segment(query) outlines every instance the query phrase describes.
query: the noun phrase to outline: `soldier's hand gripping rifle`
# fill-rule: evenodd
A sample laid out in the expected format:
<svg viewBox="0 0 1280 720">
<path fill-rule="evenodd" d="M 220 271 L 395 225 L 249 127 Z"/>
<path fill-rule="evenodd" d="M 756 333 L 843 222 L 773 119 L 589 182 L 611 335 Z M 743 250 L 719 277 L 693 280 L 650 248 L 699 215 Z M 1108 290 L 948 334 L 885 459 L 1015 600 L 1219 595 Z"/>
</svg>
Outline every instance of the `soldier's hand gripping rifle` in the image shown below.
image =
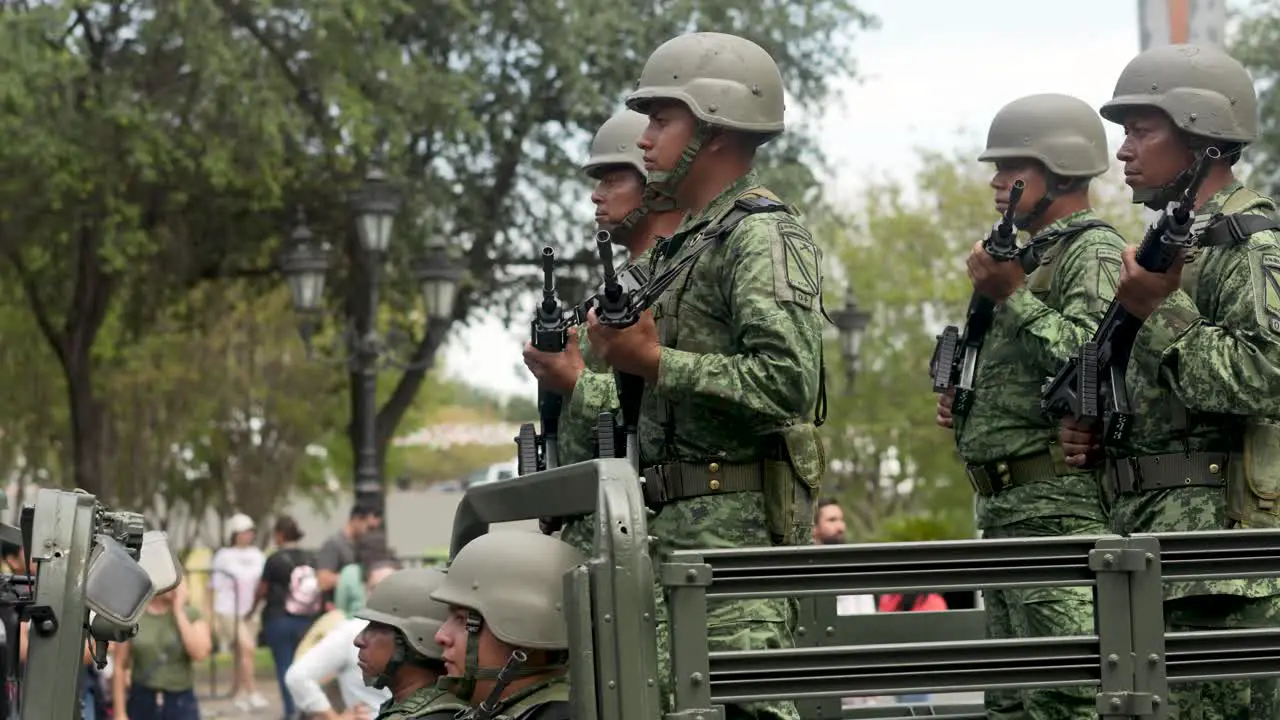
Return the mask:
<svg viewBox="0 0 1280 720">
<path fill-rule="evenodd" d="M 1135 339 L 1144 321 L 1130 314 L 1117 299 L 1113 299 L 1092 340 L 1085 343 L 1043 387 L 1042 408 L 1048 416 L 1058 419 L 1069 416 L 1091 424 L 1101 422 L 1101 445 L 1116 446 L 1126 443 L 1132 423 L 1132 412 L 1129 404 L 1125 376 Z M 1150 272 L 1165 273 L 1174 263 L 1179 253 L 1192 246 L 1191 229 L 1195 219 L 1196 198 L 1213 159 L 1220 156 L 1220 151 L 1211 147 L 1197 158 L 1188 184 L 1178 200 L 1170 203 L 1150 225 L 1136 253 L 1136 263 Z"/>
<path fill-rule="evenodd" d="M 951 413 L 956 417 L 965 417 L 973 404 L 973 386 L 978 356 L 994 318 L 995 302 L 989 298 L 974 291 L 968 307 L 963 335 L 956 326 L 947 326 L 938 337 L 930 365 L 932 385 L 934 393 L 945 393 L 954 387 L 956 391 Z M 1025 186 L 1019 179 L 1013 184 L 1004 214 L 983 243 L 984 250 L 994 259 L 1001 262 L 1010 262 L 1018 257 L 1014 216 Z"/>
<path fill-rule="evenodd" d="M 538 387 L 538 408 L 542 433 L 537 434 L 532 423 L 523 424 L 516 439 L 518 449 L 517 472 L 521 475 L 558 467 L 558 424 L 564 397 L 540 383 Z M 555 255 L 553 248 L 545 246 L 542 252 L 543 297 L 536 310 L 531 326 L 531 344 L 537 350 L 550 353 L 563 352 L 568 342 L 568 322 L 566 318 L 566 308 L 559 297 L 555 285 L 554 267 Z"/>
<path fill-rule="evenodd" d="M 600 257 L 604 279 L 601 293 L 597 296 L 595 308 L 599 322 L 606 326 L 621 329 L 635 325 L 642 313 L 661 297 L 662 293 L 697 259 L 699 252 L 692 252 L 663 273 L 652 278 L 642 287 L 629 290 L 620 281 L 613 264 L 612 241 L 609 231 L 601 230 L 595 236 L 597 250 Z M 596 437 L 597 457 L 625 457 L 631 461 L 634 468 L 639 471 L 639 452 L 636 435 L 644 384 L 643 378 L 627 373 L 615 372 L 615 380 L 620 406 L 621 424 L 610 412 L 598 415 Z M 624 448 L 623 454 L 617 453 L 620 445 Z"/>
</svg>

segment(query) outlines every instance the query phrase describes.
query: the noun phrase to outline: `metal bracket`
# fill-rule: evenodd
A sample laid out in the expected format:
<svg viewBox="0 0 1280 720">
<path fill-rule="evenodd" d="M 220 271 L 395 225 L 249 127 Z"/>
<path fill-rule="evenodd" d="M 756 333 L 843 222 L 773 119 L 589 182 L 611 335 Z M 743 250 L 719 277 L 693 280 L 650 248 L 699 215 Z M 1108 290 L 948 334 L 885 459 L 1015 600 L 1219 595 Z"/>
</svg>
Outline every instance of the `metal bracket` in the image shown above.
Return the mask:
<svg viewBox="0 0 1280 720">
<path fill-rule="evenodd" d="M 1090 570 L 1101 573 L 1105 572 L 1136 573 L 1148 570 L 1158 555 L 1153 555 L 1145 550 L 1125 547 L 1105 547 L 1100 547 L 1089 552 L 1088 563 Z"/>
<path fill-rule="evenodd" d="M 1151 720 L 1166 720 L 1168 710 L 1161 698 L 1167 696 L 1167 680 L 1162 662 L 1150 663 L 1149 658 L 1162 658 L 1164 654 L 1163 616 L 1151 612 L 1151 608 L 1161 606 L 1163 601 L 1159 542 L 1154 537 L 1101 538 L 1089 553 L 1088 567 L 1097 574 L 1094 606 L 1096 629 L 1099 639 L 1101 688 L 1095 699 L 1099 717 Z"/>
<path fill-rule="evenodd" d="M 1145 693 L 1117 692 L 1119 693 L 1101 693 L 1096 696 L 1097 703 L 1096 708 L 1100 718 L 1148 718 L 1154 716 L 1156 704 L 1151 694 Z"/>
<path fill-rule="evenodd" d="M 703 563 L 662 562 L 659 567 L 659 577 L 662 585 L 668 587 L 711 587 L 713 573 L 711 565 Z"/>
<path fill-rule="evenodd" d="M 59 623 L 53 608 L 47 605 L 31 605 L 26 608 L 25 613 L 26 618 L 32 621 L 32 625 L 41 636 L 48 637 L 54 635 L 57 631 Z"/>
</svg>

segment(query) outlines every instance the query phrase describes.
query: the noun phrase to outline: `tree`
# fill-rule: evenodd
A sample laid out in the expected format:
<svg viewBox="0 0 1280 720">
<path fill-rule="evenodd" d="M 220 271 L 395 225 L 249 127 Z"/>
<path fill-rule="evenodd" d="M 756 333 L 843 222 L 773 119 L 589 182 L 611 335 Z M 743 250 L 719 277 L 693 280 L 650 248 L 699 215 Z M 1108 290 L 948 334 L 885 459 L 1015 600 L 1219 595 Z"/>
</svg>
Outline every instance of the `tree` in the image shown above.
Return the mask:
<svg viewBox="0 0 1280 720">
<path fill-rule="evenodd" d="M 916 197 L 908 197 L 908 184 L 887 178 L 866 188 L 858 212 L 818 229 L 825 247 L 832 248 L 835 282 L 829 283 L 828 309 L 843 305 L 843 282 L 851 282 L 861 305 L 873 313 L 864 337 L 853 391 L 839 389 L 839 360 L 828 360 L 830 418 L 826 435 L 832 465 L 826 479 L 841 497 L 852 536 L 869 540 L 889 531 L 886 522 L 931 528 L 950 537 L 972 537 L 971 489 L 952 448 L 951 435 L 934 424 L 936 398 L 928 386 L 928 366 L 938 332 L 947 324 L 961 325 L 972 289 L 964 264 L 974 242 L 984 236 L 995 219 L 989 167 L 973 162 L 978 153 L 922 151 L 922 165 L 911 184 Z M 1141 214 L 1129 201 L 1116 171 L 1093 183 L 1094 206 L 1133 242 L 1140 238 Z M 840 358 L 833 344 L 827 358 Z"/>
<path fill-rule="evenodd" d="M 585 249 L 584 186 L 578 170 L 586 140 L 613 111 L 650 51 L 674 35 L 701 27 L 742 34 L 760 42 L 778 61 L 796 105 L 813 108 L 825 99 L 833 82 L 852 73 L 851 38 L 872 21 L 849 0 L 771 1 L 744 5 L 723 0 L 677 0 L 647 3 L 607 3 L 597 0 L 455 3 L 373 0 L 356 7 L 335 0 L 268 6 L 243 0 L 213 0 L 227 22 L 260 43 L 255 57 L 289 88 L 297 120 L 290 146 L 318 183 L 309 209 L 345 259 L 337 283 L 343 314 L 359 318 L 366 295 L 361 253 L 338 189 L 352 187 L 365 160 L 375 156 L 408 186 L 406 217 L 429 216 L 424 224 L 406 223 L 391 266 L 405 266 L 408 253 L 434 232 L 460 246 L 468 273 L 452 319 L 463 322 L 522 300 L 528 274 L 543 243 L 558 245 L 562 257 Z M 768 155 L 773 176 L 799 191 L 813 188 L 816 160 L 803 131 L 771 145 Z M 405 372 L 376 416 L 379 459 L 423 380 L 425 370 Z M 449 326 L 436 323 L 414 337 L 409 360 L 429 365 Z M 404 273 L 393 273 L 389 297 L 403 316 L 413 288 Z M 352 431 L 363 421 L 353 403 Z"/>
<path fill-rule="evenodd" d="M 1249 69 L 1259 90 L 1258 103 L 1260 112 L 1259 138 L 1245 153 L 1252 183 L 1272 193 L 1280 191 L 1280 83 L 1280 1 L 1266 0 L 1240 8 L 1236 35 L 1230 46 L 1231 53 Z"/>
</svg>

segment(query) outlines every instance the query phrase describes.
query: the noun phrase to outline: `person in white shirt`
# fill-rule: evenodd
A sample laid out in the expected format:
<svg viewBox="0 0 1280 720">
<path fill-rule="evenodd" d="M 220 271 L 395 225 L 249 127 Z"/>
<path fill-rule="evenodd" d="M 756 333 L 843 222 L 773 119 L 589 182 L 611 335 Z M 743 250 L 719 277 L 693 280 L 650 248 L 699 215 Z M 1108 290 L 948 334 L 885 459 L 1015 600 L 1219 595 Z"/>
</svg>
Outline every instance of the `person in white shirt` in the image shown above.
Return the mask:
<svg viewBox="0 0 1280 720">
<path fill-rule="evenodd" d="M 212 598 L 213 629 L 221 645 L 235 650 L 235 682 L 232 702 L 243 711 L 266 708 L 270 704 L 257 690 L 254 672 L 254 657 L 258 632 L 258 624 L 254 613 L 255 595 L 265 562 L 265 554 L 254 545 L 255 527 L 253 520 L 240 512 L 228 519 L 226 526 L 230 543 L 215 552 L 211 562 L 210 583 Z"/>
<path fill-rule="evenodd" d="M 284 677 L 286 684 L 299 712 L 305 717 L 327 720 L 367 720 L 373 717 L 375 710 L 391 697 L 390 690 L 367 687 L 358 663 L 359 648 L 354 645 L 354 640 L 369 622 L 360 618 L 349 618 L 328 633 L 309 650 L 296 658 Z M 387 558 L 372 564 L 366 569 L 366 589 L 369 593 L 386 577 L 399 569 L 399 563 Z M 346 710 L 340 714 L 334 711 L 321 686 L 331 678 L 336 678 L 339 693 Z"/>
</svg>

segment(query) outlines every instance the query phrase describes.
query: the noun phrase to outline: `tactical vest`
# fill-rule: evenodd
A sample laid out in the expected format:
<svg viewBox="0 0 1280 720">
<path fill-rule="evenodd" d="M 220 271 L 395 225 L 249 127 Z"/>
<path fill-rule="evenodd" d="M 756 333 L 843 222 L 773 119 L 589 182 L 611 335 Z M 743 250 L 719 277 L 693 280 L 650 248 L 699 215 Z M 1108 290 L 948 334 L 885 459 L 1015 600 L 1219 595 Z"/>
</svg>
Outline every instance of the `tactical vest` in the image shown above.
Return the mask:
<svg viewBox="0 0 1280 720">
<path fill-rule="evenodd" d="M 467 705 L 451 694 L 433 687 L 416 690 L 402 702 L 396 703 L 391 699 L 381 707 L 375 720 L 405 720 L 430 717 L 435 720 L 434 716 L 446 714 L 451 718 L 459 711 L 465 709 Z"/>
<path fill-rule="evenodd" d="M 1069 244 L 1088 230 L 1096 228 L 1104 228 L 1119 234 L 1113 226 L 1099 219 L 1090 219 L 1077 223 L 1072 223 L 1034 239 L 1020 253 L 1019 260 L 1027 274 L 1027 289 L 1034 294 L 1046 293 L 1051 290 L 1056 268 L 1059 263 L 1055 262 L 1065 250 Z M 1036 248 L 1045 247 L 1042 251 Z"/>
<path fill-rule="evenodd" d="M 761 441 L 761 458 L 755 462 L 733 463 L 707 462 L 699 457 L 683 463 L 677 458 L 662 458 L 668 462 L 643 468 L 646 502 L 653 506 L 674 500 L 728 492 L 763 492 L 768 531 L 773 543 L 785 545 L 808 543 L 813 509 L 825 464 L 824 450 L 814 428 L 823 424 L 826 413 L 825 363 L 820 345 L 818 395 L 811 422 L 803 420 Z M 795 217 L 800 214 L 764 188 L 748 189 L 737 198 L 730 209 L 680 246 L 670 250 L 669 258 L 687 264 L 662 297 L 663 315 L 656 320 L 659 340 L 663 347 L 678 348 L 681 310 L 699 259 L 706 250 L 727 240 L 744 219 L 756 213 L 785 212 Z M 660 397 L 657 408 L 667 448 L 674 444 L 676 426 L 674 404 Z M 831 322 L 823 306 L 820 284 L 813 299 L 824 318 Z"/>
<path fill-rule="evenodd" d="M 492 720 L 570 720 L 570 688 L 566 678 L 560 676 L 530 691 L 517 695 L 514 699 L 503 703 Z"/>
</svg>

